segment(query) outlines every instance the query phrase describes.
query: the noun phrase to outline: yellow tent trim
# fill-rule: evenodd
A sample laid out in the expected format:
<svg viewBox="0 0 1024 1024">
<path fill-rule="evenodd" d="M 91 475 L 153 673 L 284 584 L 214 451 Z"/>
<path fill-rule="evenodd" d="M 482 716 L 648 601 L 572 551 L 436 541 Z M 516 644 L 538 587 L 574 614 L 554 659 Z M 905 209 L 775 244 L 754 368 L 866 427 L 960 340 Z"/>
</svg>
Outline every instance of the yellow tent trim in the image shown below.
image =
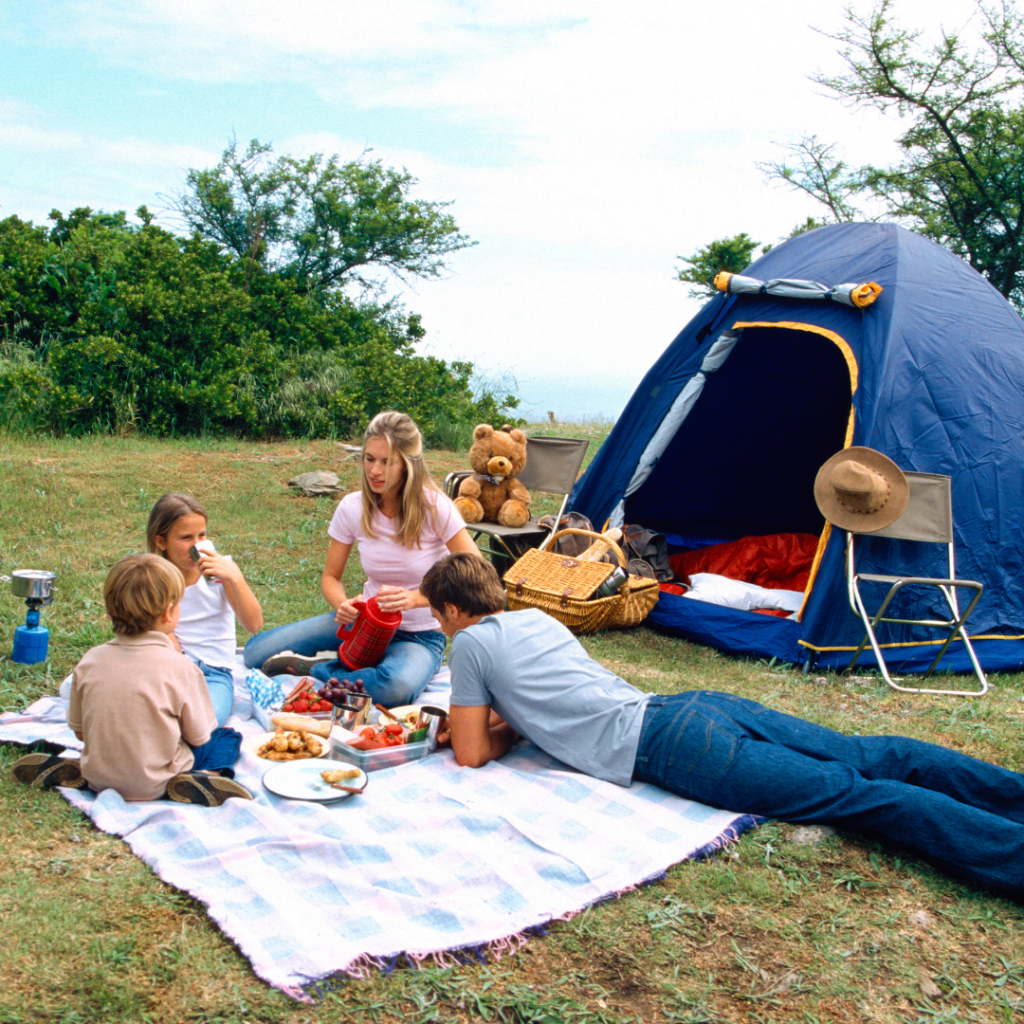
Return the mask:
<svg viewBox="0 0 1024 1024">
<path fill-rule="evenodd" d="M 816 325 L 789 321 L 767 322 L 737 322 L 732 325 L 733 330 L 757 327 L 799 330 L 817 334 L 829 340 L 838 347 L 848 365 L 851 387 L 851 396 L 856 393 L 859 379 L 859 371 L 856 360 L 851 348 L 844 338 L 832 331 Z M 831 531 L 831 524 L 826 522 L 818 543 L 811 567 L 802 605 L 797 616 L 797 622 L 801 619 L 815 581 Z M 843 449 L 848 448 L 852 442 L 855 416 L 854 407 L 851 403 Z"/>
<path fill-rule="evenodd" d="M 805 331 L 817 334 L 830 340 L 839 348 L 848 365 L 851 383 L 851 395 L 856 393 L 859 376 L 859 370 L 852 350 L 844 338 L 832 331 L 813 324 L 785 321 L 776 322 L 737 322 L 732 325 L 733 330 L 757 327 L 776 328 Z"/>
<path fill-rule="evenodd" d="M 798 644 L 819 653 L 838 652 L 852 652 L 857 649 L 855 645 L 833 646 L 817 646 L 801 639 Z M 937 647 L 946 641 L 932 641 L 889 643 L 880 643 L 880 649 L 890 649 L 914 647 Z M 975 635 L 968 638 L 973 642 L 987 640 L 1019 640 L 1024 639 L 1024 635 L 1005 636 L 1001 635 Z M 870 653 L 870 646 L 865 646 L 865 653 Z M 952 643 L 961 643 L 961 639 L 957 638 Z"/>
</svg>

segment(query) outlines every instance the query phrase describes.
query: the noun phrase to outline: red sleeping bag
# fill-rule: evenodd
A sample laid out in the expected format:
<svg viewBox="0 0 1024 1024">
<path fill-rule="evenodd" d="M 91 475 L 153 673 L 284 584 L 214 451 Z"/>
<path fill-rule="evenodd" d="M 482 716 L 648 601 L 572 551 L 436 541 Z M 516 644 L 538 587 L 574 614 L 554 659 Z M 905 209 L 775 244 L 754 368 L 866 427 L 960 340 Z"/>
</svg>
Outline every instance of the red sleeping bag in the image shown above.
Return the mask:
<svg viewBox="0 0 1024 1024">
<path fill-rule="evenodd" d="M 688 583 L 690 574 L 707 572 L 754 584 L 765 588 L 801 591 L 806 590 L 811 566 L 818 544 L 818 537 L 807 533 L 747 537 L 679 554 L 670 555 L 670 562 L 678 580 Z"/>
</svg>

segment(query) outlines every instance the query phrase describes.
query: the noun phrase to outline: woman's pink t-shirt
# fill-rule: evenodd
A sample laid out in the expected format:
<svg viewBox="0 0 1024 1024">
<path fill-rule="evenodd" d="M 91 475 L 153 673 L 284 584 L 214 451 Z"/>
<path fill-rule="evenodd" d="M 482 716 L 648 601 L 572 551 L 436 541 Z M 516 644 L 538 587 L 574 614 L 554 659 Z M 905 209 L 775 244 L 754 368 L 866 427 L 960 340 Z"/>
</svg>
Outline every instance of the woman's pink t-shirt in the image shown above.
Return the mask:
<svg viewBox="0 0 1024 1024">
<path fill-rule="evenodd" d="M 328 529 L 329 537 L 343 544 L 357 545 L 362 567 L 368 578 L 363 588 L 363 595 L 367 600 L 378 592 L 382 585 L 391 585 L 410 590 L 417 590 L 427 570 L 448 552 L 447 543 L 466 527 L 464 521 L 451 500 L 438 491 L 424 490 L 424 499 L 427 506 L 427 515 L 418 546 L 407 548 L 395 539 L 396 523 L 376 510 L 371 521 L 374 537 L 366 537 L 361 525 L 362 497 L 360 492 L 348 494 L 339 503 Z M 408 631 L 421 631 L 439 628 L 429 608 L 417 608 L 404 611 L 400 629 Z"/>
</svg>

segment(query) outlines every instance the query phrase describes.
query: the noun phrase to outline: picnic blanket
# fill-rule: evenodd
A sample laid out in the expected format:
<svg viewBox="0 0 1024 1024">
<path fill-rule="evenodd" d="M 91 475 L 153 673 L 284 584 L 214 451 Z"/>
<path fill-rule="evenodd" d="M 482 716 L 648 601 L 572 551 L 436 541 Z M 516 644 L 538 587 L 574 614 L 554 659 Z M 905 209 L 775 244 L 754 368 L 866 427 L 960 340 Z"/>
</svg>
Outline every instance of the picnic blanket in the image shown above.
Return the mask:
<svg viewBox="0 0 1024 1024">
<path fill-rule="evenodd" d="M 236 778 L 254 793 L 254 801 L 231 800 L 214 809 L 162 801 L 126 803 L 116 792 L 59 791 L 102 830 L 118 836 L 165 881 L 205 903 L 211 918 L 238 946 L 260 978 L 298 999 L 309 1000 L 317 981 L 342 970 L 355 975 L 388 966 L 403 954 L 413 962 L 431 956 L 455 963 L 456 950 L 497 955 L 520 947 L 530 929 L 567 917 L 597 901 L 662 875 L 671 864 L 715 850 L 753 824 L 754 819 L 687 801 L 645 783 L 623 788 L 582 775 L 526 743 L 500 760 L 477 770 L 461 769 L 447 749 L 420 761 L 371 773 L 366 792 L 334 804 L 319 804 L 278 798 L 260 784 L 271 764 L 245 752 L 236 767 Z M 67 728 L 63 699 L 47 697 L 18 714 L 0 714 L 0 741 L 26 743 L 44 739 L 74 749 L 80 746 Z M 236 705 L 229 724 L 247 735 L 260 732 L 243 673 L 236 674 Z M 430 700 L 443 702 L 445 676 L 431 686 Z"/>
</svg>

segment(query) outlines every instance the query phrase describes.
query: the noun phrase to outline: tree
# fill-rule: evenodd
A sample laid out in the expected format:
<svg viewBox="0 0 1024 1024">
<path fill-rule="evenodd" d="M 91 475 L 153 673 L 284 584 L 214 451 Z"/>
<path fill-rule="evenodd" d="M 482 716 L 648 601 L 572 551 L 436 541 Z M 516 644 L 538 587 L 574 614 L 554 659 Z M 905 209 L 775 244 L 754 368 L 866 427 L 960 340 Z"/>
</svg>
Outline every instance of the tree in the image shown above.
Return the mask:
<svg viewBox="0 0 1024 1024">
<path fill-rule="evenodd" d="M 676 279 L 696 285 L 688 291 L 691 298 L 702 299 L 711 297 L 718 293 L 713 283 L 715 276 L 721 271 L 740 273 L 752 262 L 755 251 L 763 244 L 753 240 L 744 232 L 733 237 L 717 240 L 698 250 L 689 257 L 677 256 L 689 267 L 678 270 Z M 771 246 L 764 246 L 761 251 L 766 253 Z"/>
<path fill-rule="evenodd" d="M 922 32 L 903 29 L 893 22 L 894 0 L 881 0 L 867 18 L 848 9 L 845 27 L 835 35 L 848 70 L 843 75 L 814 79 L 853 105 L 897 112 L 911 124 L 897 139 L 904 156 L 895 166 L 850 168 L 836 156 L 833 146 L 822 144 L 813 136 L 790 148 L 797 162 L 762 165 L 768 174 L 808 193 L 825 206 L 832 221 L 850 220 L 863 215 L 857 204 L 870 204 L 876 217 L 893 218 L 959 254 L 1020 309 L 1024 309 L 1024 112 L 1020 105 L 1024 74 L 1024 23 L 1010 0 L 995 8 L 978 2 L 980 31 L 972 35 L 940 30 L 938 40 L 926 44 Z"/>
<path fill-rule="evenodd" d="M 409 198 L 416 181 L 407 171 L 384 167 L 380 161 L 362 158 L 345 163 L 317 154 L 303 160 L 287 156 L 271 159 L 272 147 L 253 139 L 241 156 L 234 140 L 215 169 L 187 171 L 187 190 L 174 198 L 174 205 L 197 235 L 217 243 L 245 263 L 248 281 L 257 270 L 271 270 L 293 279 L 303 292 L 322 293 L 350 282 L 369 283 L 362 275 L 371 268 L 382 269 L 400 277 L 436 278 L 446 269 L 445 256 L 476 243 L 460 232 L 454 218 L 446 210 L 451 204 Z"/>
<path fill-rule="evenodd" d="M 825 223 L 842 223 L 858 219 L 859 213 L 853 203 L 862 187 L 858 179 L 850 173 L 846 163 L 835 156 L 836 144 L 823 144 L 813 134 L 795 145 L 786 146 L 796 159 L 795 167 L 784 163 L 766 163 L 757 165 L 770 177 L 779 178 L 796 189 L 806 193 L 826 207 L 828 211 L 827 220 L 820 222 L 809 216 L 805 225 L 798 226 L 791 234 L 798 234 L 812 226 L 821 226 Z"/>
</svg>

